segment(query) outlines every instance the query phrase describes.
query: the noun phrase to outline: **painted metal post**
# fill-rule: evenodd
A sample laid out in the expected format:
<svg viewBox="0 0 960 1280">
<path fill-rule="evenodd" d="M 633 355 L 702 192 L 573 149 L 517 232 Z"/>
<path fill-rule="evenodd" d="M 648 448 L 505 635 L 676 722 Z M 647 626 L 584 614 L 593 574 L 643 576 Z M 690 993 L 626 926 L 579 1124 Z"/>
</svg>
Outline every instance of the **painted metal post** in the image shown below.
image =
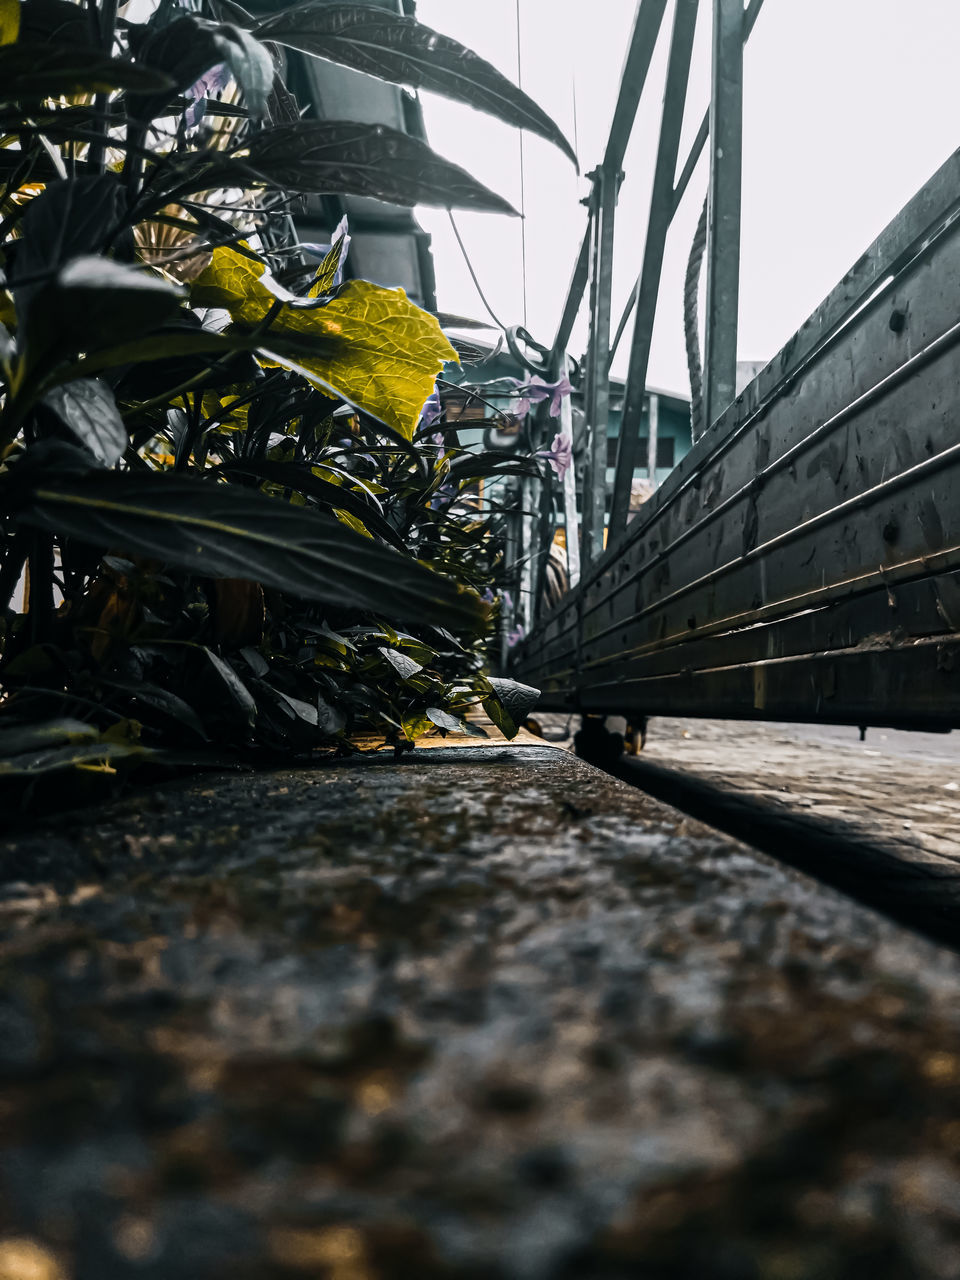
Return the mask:
<svg viewBox="0 0 960 1280">
<path fill-rule="evenodd" d="M 620 173 L 610 174 L 601 166 L 595 177 L 597 196 L 597 226 L 591 286 L 591 338 L 588 356 L 586 412 L 588 449 L 589 453 L 583 500 L 582 561 L 588 563 L 602 554 L 606 519 L 606 473 L 607 425 L 609 410 L 609 350 L 615 209 Z"/>
<path fill-rule="evenodd" d="M 612 535 L 623 528 L 627 520 L 632 482 L 636 465 L 654 317 L 657 305 L 666 239 L 674 209 L 674 184 L 699 0 L 677 0 L 667 74 L 661 129 L 639 291 L 618 448 L 610 522 Z"/>
<path fill-rule="evenodd" d="M 560 420 L 559 424 L 561 438 L 571 444 L 571 463 L 564 475 L 563 486 L 564 524 L 566 542 L 568 585 L 571 590 L 578 584 L 580 577 L 580 534 L 577 507 L 575 468 L 572 459 L 573 429 L 571 396 L 565 396 L 561 401 Z M 565 353 L 559 364 L 560 374 L 564 375 L 569 373 L 569 362 Z"/>
<path fill-rule="evenodd" d="M 607 420 L 609 404 L 609 341 L 611 337 L 611 292 L 613 280 L 613 220 L 617 202 L 617 182 L 611 182 L 602 167 L 594 172 L 594 245 L 590 265 L 590 342 L 586 356 L 586 372 L 584 404 L 586 416 L 586 457 L 580 551 L 581 562 L 587 564 L 602 552 L 607 492 Z"/>
<path fill-rule="evenodd" d="M 675 192 L 675 208 L 679 206 L 698 163 L 709 135 L 710 123 L 710 112 L 709 107 L 705 114 L 680 176 L 677 181 Z M 765 0 L 751 0 L 745 12 L 743 22 L 743 44 L 747 44 Z"/>
<path fill-rule="evenodd" d="M 588 426 L 586 422 L 586 415 L 592 402 L 596 363 L 592 356 L 595 339 L 594 322 L 598 279 L 597 270 L 599 220 L 597 180 L 594 172 L 592 189 L 589 199 L 590 218 L 589 223 L 590 240 L 588 280 L 588 312 L 589 318 L 588 337 L 583 370 L 583 399 L 585 419 L 584 432 L 585 443 L 581 482 L 581 560 L 584 564 L 590 560 L 587 548 L 587 495 L 591 490 L 592 461 Z"/>
<path fill-rule="evenodd" d="M 521 482 L 520 556 L 519 581 L 518 619 L 526 635 L 531 631 L 535 616 L 534 599 L 536 550 L 535 541 L 537 526 L 536 516 L 533 510 L 533 495 L 535 480 L 525 476 Z"/>
<path fill-rule="evenodd" d="M 519 596 L 520 510 L 522 499 L 519 485 L 514 479 L 506 483 L 504 498 L 505 541 L 504 552 L 505 578 L 511 603 L 509 607 L 503 601 L 500 622 L 500 648 L 501 670 L 507 671 L 509 649 L 508 636 L 516 625 Z"/>
<path fill-rule="evenodd" d="M 657 486 L 658 425 L 659 421 L 659 396 L 655 394 L 650 394 L 648 409 L 648 448 L 647 467 L 649 480 L 655 490 Z"/>
<path fill-rule="evenodd" d="M 712 0 L 714 10 L 712 88 L 710 115 L 711 158 L 707 250 L 707 280 L 704 371 L 704 422 L 707 429 L 736 397 L 736 372 L 739 295 L 742 164 L 744 0 Z"/>
<path fill-rule="evenodd" d="M 593 236 L 593 215 L 592 209 L 588 215 L 587 226 L 568 289 L 561 318 L 551 351 L 551 363 L 555 366 L 562 360 L 568 348 L 570 336 L 580 308 L 589 277 Z"/>
<path fill-rule="evenodd" d="M 603 162 L 595 176 L 596 215 L 598 223 L 591 275 L 591 313 L 585 403 L 589 457 L 585 473 L 581 554 L 584 565 L 602 554 L 606 521 L 607 426 L 609 414 L 610 321 L 616 200 L 622 175 L 621 166 L 649 70 L 666 7 L 666 0 L 640 0 L 624 67 L 616 106 Z"/>
<path fill-rule="evenodd" d="M 621 168 L 635 121 L 637 111 L 645 86 L 666 9 L 666 0 L 639 0 L 630 43 L 622 72 L 618 96 L 603 162 L 604 169 L 617 173 Z"/>
</svg>

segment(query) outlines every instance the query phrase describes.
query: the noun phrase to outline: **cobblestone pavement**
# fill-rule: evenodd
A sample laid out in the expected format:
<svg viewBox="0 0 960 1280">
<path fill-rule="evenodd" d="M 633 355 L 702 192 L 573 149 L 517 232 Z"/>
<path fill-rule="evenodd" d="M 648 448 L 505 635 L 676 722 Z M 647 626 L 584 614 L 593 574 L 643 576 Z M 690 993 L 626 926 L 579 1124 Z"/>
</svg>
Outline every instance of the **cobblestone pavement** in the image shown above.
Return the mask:
<svg viewBox="0 0 960 1280">
<path fill-rule="evenodd" d="M 870 728 L 862 742 L 856 727 L 660 718 L 649 721 L 646 746 L 640 755 L 606 763 L 619 777 L 785 860 L 953 945 L 960 945 L 960 734 L 934 734 Z M 560 715 L 541 716 L 542 732 L 558 745 L 571 750 L 579 718 Z M 613 717 L 605 722 L 613 731 L 624 729 L 624 722 Z"/>
<path fill-rule="evenodd" d="M 948 865 L 960 874 L 960 733 L 932 734 L 870 728 L 861 744 L 857 728 L 660 718 L 651 721 L 644 760 L 689 773 L 723 789 L 778 807 L 781 811 L 835 823 L 855 838 L 882 844 L 917 865 Z"/>
<path fill-rule="evenodd" d="M 251 777 L 199 778 L 0 842 L 0 1277 L 13 1280 L 692 1280 L 951 1280 L 960 1274 L 960 960 L 843 897 L 550 747 L 431 751 Z"/>
</svg>

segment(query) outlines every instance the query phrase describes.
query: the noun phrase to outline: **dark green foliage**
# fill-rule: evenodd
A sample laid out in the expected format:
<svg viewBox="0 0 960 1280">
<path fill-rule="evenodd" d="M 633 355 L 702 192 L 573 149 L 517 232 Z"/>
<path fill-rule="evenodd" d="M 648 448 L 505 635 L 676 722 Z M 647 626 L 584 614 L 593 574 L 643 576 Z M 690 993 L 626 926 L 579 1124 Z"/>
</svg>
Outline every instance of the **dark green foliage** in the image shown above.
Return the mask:
<svg viewBox="0 0 960 1280">
<path fill-rule="evenodd" d="M 537 471 L 536 462 L 498 454 L 471 455 L 416 428 L 421 406 L 453 351 L 438 322 L 396 291 L 358 280 L 337 284 L 338 252 L 314 275 L 275 217 L 294 192 L 350 193 L 395 202 L 513 211 L 507 202 L 417 139 L 377 125 L 303 119 L 280 78 L 276 44 L 305 49 L 389 80 L 443 91 L 570 148 L 534 103 L 473 55 L 409 19 L 354 5 L 301 6 L 257 24 L 238 7 L 161 5 L 148 23 L 100 30 L 110 11 L 52 0 L 24 0 L 0 55 L 0 421 L 0 783 L 67 768 L 104 774 L 138 763 L 245 761 L 347 742 L 371 731 L 400 746 L 431 730 L 481 732 L 463 717 L 481 702 L 508 734 L 525 717 L 514 693 L 482 672 L 497 608 L 492 604 L 499 551 L 490 516 L 470 494 L 476 480 Z M 331 415 L 343 399 L 358 406 L 351 425 Z"/>
<path fill-rule="evenodd" d="M 555 124 L 527 95 L 482 58 L 453 40 L 409 18 L 369 4 L 333 4 L 323 0 L 290 7 L 262 21 L 255 31 L 258 37 L 403 85 L 435 91 L 489 113 L 517 127 L 534 132 L 559 146 L 576 163 L 575 152 Z"/>
<path fill-rule="evenodd" d="M 468 208 L 516 216 L 516 210 L 505 199 L 487 189 L 462 168 L 436 155 L 427 145 L 416 138 L 383 125 L 366 125 L 348 121 L 307 121 L 266 130 L 254 136 L 219 169 L 211 169 L 217 181 L 260 180 L 271 187 L 317 193 L 336 191 L 356 195 L 374 196 L 397 204 Z"/>
</svg>

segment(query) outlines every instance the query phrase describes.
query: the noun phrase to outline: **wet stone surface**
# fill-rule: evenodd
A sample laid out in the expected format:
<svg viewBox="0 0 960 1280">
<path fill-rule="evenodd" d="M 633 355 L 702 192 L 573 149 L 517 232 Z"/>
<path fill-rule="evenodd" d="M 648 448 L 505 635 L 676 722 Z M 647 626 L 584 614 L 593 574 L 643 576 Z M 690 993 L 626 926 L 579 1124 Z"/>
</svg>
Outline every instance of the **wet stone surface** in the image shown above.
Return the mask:
<svg viewBox="0 0 960 1280">
<path fill-rule="evenodd" d="M 454 1277 L 591 1280 L 815 1280 L 960 1276 L 960 960 L 552 748 L 420 751 L 397 765 L 385 759 L 270 775 L 198 780 L 0 843 L 0 1275 L 68 1280 L 330 1277 L 335 1280 Z"/>
</svg>

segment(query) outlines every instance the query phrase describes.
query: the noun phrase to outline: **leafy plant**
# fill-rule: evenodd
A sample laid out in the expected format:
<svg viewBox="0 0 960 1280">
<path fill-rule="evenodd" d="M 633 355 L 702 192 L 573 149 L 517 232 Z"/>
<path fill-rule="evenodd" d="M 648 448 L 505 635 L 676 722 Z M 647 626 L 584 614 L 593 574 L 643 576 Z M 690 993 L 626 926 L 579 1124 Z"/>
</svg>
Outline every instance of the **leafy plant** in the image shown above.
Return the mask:
<svg viewBox="0 0 960 1280">
<path fill-rule="evenodd" d="M 476 500 L 476 479 L 539 466 L 535 460 L 466 454 L 424 408 L 445 363 L 458 358 L 437 320 L 398 290 L 342 277 L 349 237 L 344 226 L 318 268 L 299 248 L 287 213 L 299 194 L 317 192 L 513 213 L 508 203 L 418 139 L 380 125 L 303 118 L 283 81 L 281 46 L 403 84 L 443 92 L 571 149 L 555 126 L 527 96 L 455 41 L 373 5 L 317 1 L 256 18 L 228 0 L 205 0 L 199 9 L 161 0 L 147 23 L 115 22 L 115 5 L 51 0 L 0 0 L 0 606 L 3 610 L 0 722 L 0 779 L 23 780 L 68 767 L 109 774 L 123 762 L 245 759 L 348 742 L 371 730 L 401 748 L 428 730 L 477 732 L 464 715 L 481 701 L 507 733 L 515 731 L 523 695 L 484 674 L 499 559 L 495 507 Z"/>
</svg>

